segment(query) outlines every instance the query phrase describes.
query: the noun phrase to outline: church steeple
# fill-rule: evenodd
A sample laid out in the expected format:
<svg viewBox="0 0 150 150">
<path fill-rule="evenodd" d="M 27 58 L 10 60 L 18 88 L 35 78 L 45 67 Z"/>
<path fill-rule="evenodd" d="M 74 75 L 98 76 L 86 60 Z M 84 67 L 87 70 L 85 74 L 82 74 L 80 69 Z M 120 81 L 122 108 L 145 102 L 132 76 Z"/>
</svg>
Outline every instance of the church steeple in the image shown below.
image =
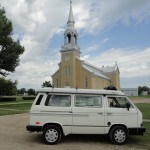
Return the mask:
<svg viewBox="0 0 150 150">
<path fill-rule="evenodd" d="M 70 0 L 70 9 L 69 13 L 68 22 L 67 21 L 68 26 L 73 26 L 73 28 L 75 23 L 74 20 L 72 8 L 72 0 Z"/>
<path fill-rule="evenodd" d="M 76 30 L 74 26 L 75 23 L 73 15 L 72 4 L 72 0 L 70 0 L 70 7 L 68 19 L 67 24 L 67 28 L 64 33 L 64 43 L 62 47 L 61 48 L 61 52 L 66 51 L 75 51 L 79 53 L 80 53 L 80 50 L 78 46 L 78 35 Z"/>
</svg>

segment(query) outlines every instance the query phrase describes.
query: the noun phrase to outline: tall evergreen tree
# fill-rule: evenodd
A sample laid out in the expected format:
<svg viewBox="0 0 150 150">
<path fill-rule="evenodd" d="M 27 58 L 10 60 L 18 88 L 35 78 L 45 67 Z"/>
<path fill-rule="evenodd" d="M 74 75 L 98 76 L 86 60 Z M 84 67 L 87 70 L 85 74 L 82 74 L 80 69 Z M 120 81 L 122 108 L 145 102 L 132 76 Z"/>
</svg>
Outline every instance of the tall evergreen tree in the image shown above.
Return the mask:
<svg viewBox="0 0 150 150">
<path fill-rule="evenodd" d="M 19 39 L 18 41 L 14 41 L 11 36 L 12 35 L 13 27 L 12 22 L 6 17 L 4 8 L 0 7 L 0 75 L 5 76 L 6 76 L 10 73 L 8 72 L 14 72 L 16 67 L 19 65 L 19 57 L 24 51 L 24 47 L 21 46 L 19 42 Z"/>
</svg>

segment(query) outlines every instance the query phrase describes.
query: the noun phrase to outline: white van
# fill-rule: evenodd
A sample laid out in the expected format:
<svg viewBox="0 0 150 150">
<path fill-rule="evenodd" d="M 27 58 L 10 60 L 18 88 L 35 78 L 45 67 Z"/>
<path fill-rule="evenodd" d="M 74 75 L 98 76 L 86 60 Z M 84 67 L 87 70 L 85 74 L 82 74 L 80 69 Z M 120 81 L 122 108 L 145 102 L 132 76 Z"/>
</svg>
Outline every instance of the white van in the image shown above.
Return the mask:
<svg viewBox="0 0 150 150">
<path fill-rule="evenodd" d="M 107 134 L 112 142 L 116 144 L 123 144 L 126 140 L 129 135 L 142 135 L 147 130 L 143 127 L 142 118 L 142 114 L 136 106 L 126 97 L 124 93 L 120 91 L 100 90 L 85 89 L 81 89 L 51 88 L 42 88 L 39 92 L 31 108 L 30 113 L 30 121 L 26 128 L 28 131 L 32 132 L 36 131 L 39 132 L 43 132 L 43 136 L 44 140 L 47 144 L 55 144 L 59 142 L 63 135 L 65 136 L 71 134 Z"/>
</svg>

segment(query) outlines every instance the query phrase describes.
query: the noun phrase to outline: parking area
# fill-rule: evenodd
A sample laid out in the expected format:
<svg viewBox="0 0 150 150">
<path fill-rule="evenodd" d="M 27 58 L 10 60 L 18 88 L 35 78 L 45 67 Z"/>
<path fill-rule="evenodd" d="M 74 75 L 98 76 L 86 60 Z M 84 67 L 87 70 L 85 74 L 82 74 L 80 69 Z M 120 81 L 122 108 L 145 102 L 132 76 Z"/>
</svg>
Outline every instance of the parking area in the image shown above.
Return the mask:
<svg viewBox="0 0 150 150">
<path fill-rule="evenodd" d="M 47 149 L 56 150 L 67 150 L 65 149 L 72 150 L 99 150 L 97 149 L 106 150 L 136 150 L 134 149 L 144 150 L 143 148 L 137 147 L 134 143 L 134 137 L 133 139 L 129 139 L 126 145 L 120 146 L 115 145 L 111 144 L 106 136 L 94 135 L 70 135 L 64 138 L 63 139 L 59 144 L 55 145 L 47 145 L 43 142 L 41 133 L 28 133 L 25 128 L 25 127 L 28 122 L 29 118 L 29 113 L 24 113 L 26 114 L 21 114 L 4 116 L 0 116 L 0 150 L 43 150 Z"/>
</svg>

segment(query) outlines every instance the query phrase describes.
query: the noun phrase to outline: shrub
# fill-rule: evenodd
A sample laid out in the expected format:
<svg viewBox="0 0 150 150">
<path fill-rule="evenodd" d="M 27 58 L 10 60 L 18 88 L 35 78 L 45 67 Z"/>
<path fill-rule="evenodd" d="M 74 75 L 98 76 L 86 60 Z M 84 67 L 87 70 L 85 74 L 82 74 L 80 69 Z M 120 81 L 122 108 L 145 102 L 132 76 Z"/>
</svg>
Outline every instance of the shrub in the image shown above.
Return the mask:
<svg viewBox="0 0 150 150">
<path fill-rule="evenodd" d="M 37 97 L 35 96 L 22 96 L 22 99 L 25 100 L 33 100 Z"/>
<path fill-rule="evenodd" d="M 7 96 L 3 97 L 0 97 L 0 102 L 5 102 L 16 101 L 16 97 L 11 97 L 13 96 L 9 97 L 5 97 Z"/>
</svg>

